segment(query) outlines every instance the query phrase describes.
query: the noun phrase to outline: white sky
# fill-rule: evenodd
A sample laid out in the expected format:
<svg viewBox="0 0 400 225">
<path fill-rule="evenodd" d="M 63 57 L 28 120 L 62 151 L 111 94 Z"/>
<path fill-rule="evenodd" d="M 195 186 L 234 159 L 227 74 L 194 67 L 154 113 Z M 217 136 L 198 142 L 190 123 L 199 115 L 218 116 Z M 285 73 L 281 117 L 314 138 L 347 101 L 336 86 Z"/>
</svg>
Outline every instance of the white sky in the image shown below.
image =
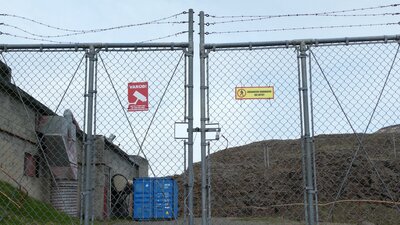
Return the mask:
<svg viewBox="0 0 400 225">
<path fill-rule="evenodd" d="M 2 0 L 1 7 L 1 13 L 13 14 L 30 18 L 55 26 L 73 29 L 92 29 L 144 22 L 175 14 L 193 8 L 196 14 L 195 19 L 198 23 L 197 13 L 201 10 L 210 15 L 261 15 L 303 13 L 310 13 L 384 5 L 393 4 L 398 2 L 383 0 L 337 0 L 333 1 L 313 0 L 250 0 L 246 1 L 230 0 L 204 0 L 200 1 L 188 0 L 152 0 L 148 1 L 126 0 L 113 1 L 109 0 L 73 0 L 65 1 L 43 0 Z M 399 26 L 385 26 L 381 27 L 371 27 L 278 32 L 225 35 L 214 35 L 205 37 L 208 42 L 240 42 L 297 39 L 308 38 L 324 38 L 352 36 L 363 36 L 393 34 L 398 33 Z M 388 16 L 384 17 L 341 18 L 335 17 L 322 18 L 310 17 L 303 17 L 258 21 L 250 23 L 233 23 L 207 27 L 207 31 L 216 31 L 277 28 L 288 27 L 320 26 L 352 24 L 399 22 L 399 16 Z M 62 38 L 54 40 L 73 42 L 138 42 L 186 30 L 186 24 L 169 25 L 154 25 L 143 28 L 134 27 L 121 30 L 87 35 L 82 35 L 72 38 Z M 34 33 L 45 34 L 57 34 L 61 33 L 16 18 L 0 17 L 0 21 L 20 27 Z M 9 37 L 2 35 L 0 39 L 0 43 L 37 43 L 39 42 Z M 180 36 L 163 40 L 159 42 L 186 41 L 186 34 Z M 25 34 L 13 29 L 0 26 L 0 31 L 21 35 Z M 399 7 L 383 9 L 384 12 L 398 12 Z M 373 12 L 383 12 L 378 10 L 372 11 L 363 11 L 364 13 Z M 207 18 L 207 22 L 212 22 L 213 18 Z M 185 20 L 186 15 L 178 17 Z M 197 22 L 194 29 L 198 31 Z"/>
<path fill-rule="evenodd" d="M 198 11 L 203 11 L 207 14 L 220 16 L 227 15 L 268 15 L 302 13 L 311 13 L 394 4 L 400 2 L 383 0 L 296 0 L 201 0 L 149 0 L 145 1 L 129 0 L 73 0 L 65 1 L 43 0 L 2 0 L 0 13 L 13 14 L 36 20 L 54 26 L 72 29 L 93 29 L 145 22 L 165 17 L 185 11 L 192 7 L 195 12 L 195 36 L 196 58 L 198 54 Z M 268 32 L 206 35 L 206 42 L 210 43 L 221 42 L 241 42 L 286 40 L 312 38 L 324 38 L 392 35 L 400 33 L 400 25 L 390 26 L 352 28 L 322 29 L 299 31 Z M 206 27 L 207 32 L 258 29 L 266 29 L 299 27 L 322 26 L 400 22 L 400 16 L 374 17 L 308 17 L 278 18 L 253 22 L 224 24 Z M 56 41 L 67 42 L 93 42 L 114 43 L 139 42 L 187 30 L 187 24 L 152 25 L 143 27 L 135 27 L 99 33 L 52 39 Z M 33 33 L 45 35 L 54 35 L 64 33 L 19 19 L 0 16 L 0 23 L 4 23 L 14 25 Z M 41 43 L 41 42 L 0 35 L 0 44 Z M 182 42 L 187 41 L 187 34 L 178 36 L 157 41 L 158 42 Z M 379 10 L 355 12 L 355 13 L 399 12 L 400 7 L 392 7 Z M 0 26 L 0 31 L 18 35 L 29 36 L 17 30 L 8 27 Z M 199 77 L 198 62 L 195 58 L 195 77 Z M 180 15 L 175 21 L 187 21 L 187 15 Z M 214 22 L 214 18 L 207 17 L 205 22 Z M 198 113 L 194 122 L 199 123 Z M 198 92 L 198 80 L 196 80 L 196 87 Z M 198 134 L 197 141 L 201 138 Z M 196 155 L 196 160 L 200 157 Z"/>
</svg>

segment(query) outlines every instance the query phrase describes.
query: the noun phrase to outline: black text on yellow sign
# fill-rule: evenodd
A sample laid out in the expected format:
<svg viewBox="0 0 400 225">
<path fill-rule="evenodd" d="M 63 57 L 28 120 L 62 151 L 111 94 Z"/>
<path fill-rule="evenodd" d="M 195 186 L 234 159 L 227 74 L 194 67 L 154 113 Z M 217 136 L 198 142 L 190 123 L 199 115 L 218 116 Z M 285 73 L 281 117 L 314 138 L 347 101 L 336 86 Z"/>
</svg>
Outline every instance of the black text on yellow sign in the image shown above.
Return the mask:
<svg viewBox="0 0 400 225">
<path fill-rule="evenodd" d="M 266 99 L 273 99 L 274 97 L 274 87 L 272 86 L 267 86 L 263 87 L 236 87 L 235 90 L 235 99 L 237 100 Z"/>
</svg>

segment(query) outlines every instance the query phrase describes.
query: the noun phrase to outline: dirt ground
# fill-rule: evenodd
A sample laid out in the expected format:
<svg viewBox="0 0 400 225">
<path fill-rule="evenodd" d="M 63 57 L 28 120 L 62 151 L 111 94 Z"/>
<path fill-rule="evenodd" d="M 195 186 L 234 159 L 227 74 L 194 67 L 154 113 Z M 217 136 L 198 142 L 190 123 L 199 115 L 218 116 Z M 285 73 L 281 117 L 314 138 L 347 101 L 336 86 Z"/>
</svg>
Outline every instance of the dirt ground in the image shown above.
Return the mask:
<svg viewBox="0 0 400 225">
<path fill-rule="evenodd" d="M 392 135 L 381 130 L 379 133 L 362 135 L 362 149 L 355 134 L 338 134 L 320 135 L 314 138 L 314 145 L 316 153 L 317 183 L 320 220 L 341 222 L 357 224 L 361 221 L 369 221 L 377 225 L 400 225 L 399 211 L 394 202 L 400 198 L 400 158 L 393 155 L 393 145 L 400 142 L 398 135 L 395 141 Z M 209 156 L 211 188 L 211 214 L 218 218 L 259 218 L 268 217 L 289 219 L 295 221 L 304 220 L 304 185 L 302 169 L 302 160 L 301 143 L 299 139 L 293 140 L 268 140 L 224 149 L 220 149 Z M 199 218 L 201 214 L 201 170 L 199 162 L 194 164 L 194 215 Z M 267 221 L 248 220 L 244 222 L 232 220 L 221 222 L 216 218 L 213 224 L 296 224 L 292 223 L 274 223 Z M 180 206 L 184 205 L 184 187 L 182 175 L 178 175 L 174 178 L 178 181 Z M 180 215 L 183 215 L 183 207 L 180 207 Z"/>
<path fill-rule="evenodd" d="M 306 223 L 295 222 L 291 221 L 278 221 L 275 219 L 254 219 L 234 218 L 212 218 L 210 225 L 301 225 Z M 185 225 L 189 223 L 181 218 L 176 221 L 146 221 L 140 222 L 136 221 L 126 222 L 121 222 L 113 223 L 113 225 Z M 355 225 L 357 224 L 343 223 L 326 223 L 320 222 L 319 225 Z M 201 225 L 201 218 L 195 218 L 194 225 Z"/>
<path fill-rule="evenodd" d="M 301 150 L 300 140 L 269 140 L 217 151 L 210 156 L 211 185 L 212 219 L 210 225 L 303 225 L 305 222 L 293 222 L 304 219 L 303 198 L 303 184 Z M 363 136 L 363 146 L 351 165 L 351 169 L 339 198 L 335 200 L 337 193 L 356 150 L 359 148 L 357 139 L 353 134 L 321 135 L 315 138 L 314 143 L 316 151 L 316 158 L 320 220 L 339 221 L 344 223 L 320 222 L 319 225 L 357 225 L 361 224 L 388 225 L 398 225 L 400 217 L 396 208 L 391 202 L 391 196 L 395 199 L 399 199 L 400 182 L 400 165 L 399 160 L 392 157 L 393 137 L 383 132 L 367 135 Z M 195 163 L 194 168 L 195 178 L 194 191 L 194 205 L 195 225 L 201 225 L 201 208 L 200 163 Z M 180 219 L 176 221 L 148 221 L 144 222 L 130 221 L 113 222 L 109 225 L 187 225 L 187 220 Z M 182 174 L 174 177 L 179 183 L 179 215 L 183 215 L 184 186 Z M 265 145 L 269 150 L 269 163 L 265 164 Z M 387 204 L 376 204 L 372 201 L 366 202 L 361 201 L 373 199 Z M 359 221 L 371 221 L 372 223 Z"/>
</svg>

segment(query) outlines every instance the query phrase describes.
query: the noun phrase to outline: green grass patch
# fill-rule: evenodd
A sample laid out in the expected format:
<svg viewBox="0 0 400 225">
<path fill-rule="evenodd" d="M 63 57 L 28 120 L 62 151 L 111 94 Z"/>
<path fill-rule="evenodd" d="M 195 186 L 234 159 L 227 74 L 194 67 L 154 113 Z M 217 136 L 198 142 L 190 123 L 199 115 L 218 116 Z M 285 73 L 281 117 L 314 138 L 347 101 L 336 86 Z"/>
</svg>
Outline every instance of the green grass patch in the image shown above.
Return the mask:
<svg viewBox="0 0 400 225">
<path fill-rule="evenodd" d="M 247 222 L 261 222 L 267 224 L 284 224 L 299 225 L 304 224 L 304 222 L 294 221 L 288 219 L 276 217 L 243 217 L 241 218 L 235 218 L 232 220 Z"/>
<path fill-rule="evenodd" d="M 79 220 L 57 210 L 49 204 L 41 202 L 28 196 L 16 188 L 7 183 L 0 181 L 0 224 L 11 224 L 50 225 L 79 224 Z"/>
<path fill-rule="evenodd" d="M 337 203 L 333 211 L 332 218 L 332 222 L 341 223 L 354 223 L 356 224 L 365 221 L 372 222 L 373 224 L 394 225 L 400 225 L 400 215 L 395 206 L 391 205 L 376 204 L 366 203 Z M 319 216 L 322 221 L 330 220 L 329 214 L 330 206 L 319 206 Z"/>
<path fill-rule="evenodd" d="M 72 217 L 55 209 L 54 207 L 47 203 L 42 202 L 28 196 L 16 188 L 5 182 L 0 181 L 0 224 L 11 225 L 72 225 L 79 224 L 80 222 L 79 218 Z M 111 225 L 126 222 L 131 220 L 131 217 L 126 219 L 114 219 L 103 221 L 95 221 L 94 225 Z"/>
</svg>

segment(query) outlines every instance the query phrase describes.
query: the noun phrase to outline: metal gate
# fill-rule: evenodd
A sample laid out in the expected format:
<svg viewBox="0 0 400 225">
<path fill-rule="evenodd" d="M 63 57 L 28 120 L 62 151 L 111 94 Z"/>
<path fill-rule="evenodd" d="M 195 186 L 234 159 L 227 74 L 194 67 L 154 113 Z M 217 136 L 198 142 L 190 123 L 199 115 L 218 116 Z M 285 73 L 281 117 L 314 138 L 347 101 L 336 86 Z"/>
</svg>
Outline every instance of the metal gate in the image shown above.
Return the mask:
<svg viewBox="0 0 400 225">
<path fill-rule="evenodd" d="M 205 70 L 204 84 L 205 96 L 203 100 L 205 113 L 202 117 L 206 127 L 210 124 L 217 123 L 221 129 L 220 138 L 210 142 L 203 136 L 203 146 L 207 143 L 209 153 L 206 158 L 206 184 L 202 187 L 207 190 L 203 200 L 208 202 L 207 215 L 208 224 L 227 224 L 231 222 L 218 218 L 225 217 L 235 217 L 246 218 L 251 223 L 253 218 L 260 218 L 263 223 L 279 224 L 300 222 L 306 220 L 303 207 L 304 197 L 304 190 L 302 161 L 304 154 L 304 143 L 300 138 L 300 133 L 303 127 L 302 122 L 303 97 L 302 92 L 307 90 L 307 86 L 299 82 L 303 79 L 300 75 L 301 52 L 298 46 L 283 42 L 278 43 L 224 44 L 205 44 L 201 52 Z M 291 206 L 295 203 L 301 206 Z M 313 192 L 311 198 L 315 198 Z"/>
<path fill-rule="evenodd" d="M 224 218 L 233 217 L 249 223 L 288 224 L 327 224 L 332 223 L 351 224 L 356 223 L 399 224 L 399 171 L 396 144 L 398 137 L 399 80 L 398 36 L 284 41 L 248 43 L 224 43 L 214 44 L 204 43 L 204 14 L 200 13 L 201 108 L 202 136 L 202 224 L 229 224 L 235 222 Z M 217 127 L 220 132 L 217 137 L 208 135 L 215 130 L 208 127 Z"/>
<path fill-rule="evenodd" d="M 193 152 L 193 11 L 189 10 L 189 42 L 177 43 L 70 44 L 26 45 L 1 45 L 1 72 L 0 85 L 1 99 L 0 144 L 2 153 L 0 180 L 1 223 L 10 224 L 92 224 L 100 221 L 117 219 L 131 221 L 135 206 L 133 193 L 135 179 L 143 177 L 173 177 L 182 185 L 187 182 L 180 177 L 185 170 L 185 150 Z M 186 132 L 185 140 L 176 139 L 175 125 Z M 173 213 L 168 202 L 162 202 L 160 207 L 166 215 Z M 192 203 L 192 198 L 180 195 L 179 204 L 184 209 L 184 202 Z M 166 201 L 170 198 L 158 187 L 163 195 L 159 199 Z M 145 221 L 153 218 L 138 218 Z"/>
<path fill-rule="evenodd" d="M 309 44 L 308 58 L 310 66 L 309 75 L 312 86 L 313 124 L 312 132 L 316 154 L 318 194 L 320 205 L 319 209 L 321 221 L 367 221 L 377 224 L 399 224 L 400 213 L 399 202 L 399 160 L 397 155 L 396 144 L 398 140 L 399 116 L 398 112 L 399 104 L 399 45 L 397 36 L 389 37 L 376 37 L 335 40 L 315 41 Z"/>
</svg>

